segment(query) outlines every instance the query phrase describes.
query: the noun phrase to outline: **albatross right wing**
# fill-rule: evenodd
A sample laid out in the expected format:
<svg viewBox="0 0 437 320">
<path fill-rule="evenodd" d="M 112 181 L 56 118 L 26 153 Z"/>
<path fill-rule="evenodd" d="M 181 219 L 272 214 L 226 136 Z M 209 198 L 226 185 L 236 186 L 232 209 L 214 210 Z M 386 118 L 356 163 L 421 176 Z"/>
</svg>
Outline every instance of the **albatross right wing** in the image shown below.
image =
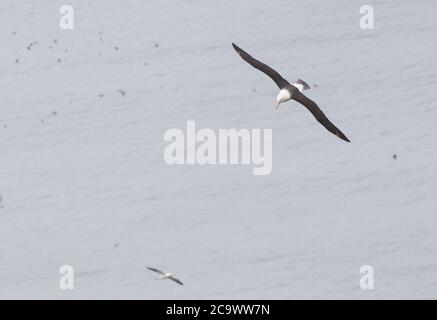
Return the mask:
<svg viewBox="0 0 437 320">
<path fill-rule="evenodd" d="M 330 121 L 317 105 L 316 103 L 307 97 L 303 94 L 299 92 L 294 92 L 292 98 L 300 103 L 306 107 L 313 115 L 317 120 L 320 123 L 329 131 L 334 134 L 338 137 L 350 143 L 350 140 L 332 123 Z"/>
<path fill-rule="evenodd" d="M 268 75 L 278 86 L 281 89 L 289 85 L 289 82 L 282 77 L 279 73 L 265 64 L 257 60 L 251 56 L 246 52 L 233 43 L 232 44 L 233 47 L 243 60 L 250 64 L 250 65 Z"/>
</svg>

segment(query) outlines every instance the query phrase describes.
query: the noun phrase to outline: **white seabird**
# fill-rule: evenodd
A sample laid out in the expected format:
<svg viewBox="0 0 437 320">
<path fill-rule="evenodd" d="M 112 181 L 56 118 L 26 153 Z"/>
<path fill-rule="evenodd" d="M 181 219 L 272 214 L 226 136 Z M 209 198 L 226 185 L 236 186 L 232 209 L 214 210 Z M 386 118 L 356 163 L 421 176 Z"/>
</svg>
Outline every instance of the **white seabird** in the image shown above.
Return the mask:
<svg viewBox="0 0 437 320">
<path fill-rule="evenodd" d="M 164 272 L 160 270 L 155 268 L 147 267 L 147 269 L 148 269 L 155 272 L 160 274 L 160 275 L 157 279 L 157 280 L 161 280 L 168 279 L 172 280 L 180 285 L 183 285 L 183 283 L 178 279 L 174 277 L 175 273 L 170 273 Z"/>
<path fill-rule="evenodd" d="M 257 60 L 233 43 L 232 44 L 233 47 L 243 60 L 244 60 L 255 68 L 266 74 L 277 84 L 280 89 L 280 91 L 277 97 L 277 103 L 276 108 L 278 108 L 280 104 L 291 99 L 293 99 L 305 106 L 313 115 L 319 123 L 320 123 L 329 131 L 345 141 L 350 142 L 350 140 L 332 123 L 330 121 L 317 105 L 316 103 L 304 95 L 302 91 L 310 89 L 310 86 L 300 79 L 296 81 L 296 83 L 291 84 L 286 80 L 277 72 L 273 69 L 265 64 Z"/>
</svg>

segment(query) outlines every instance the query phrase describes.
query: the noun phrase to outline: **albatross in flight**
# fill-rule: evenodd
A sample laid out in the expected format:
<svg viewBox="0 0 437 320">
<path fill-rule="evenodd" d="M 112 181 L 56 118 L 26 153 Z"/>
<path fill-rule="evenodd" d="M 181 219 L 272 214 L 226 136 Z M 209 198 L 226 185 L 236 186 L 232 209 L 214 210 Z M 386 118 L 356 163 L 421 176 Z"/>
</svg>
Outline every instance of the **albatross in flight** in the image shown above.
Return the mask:
<svg viewBox="0 0 437 320">
<path fill-rule="evenodd" d="M 183 283 L 178 279 L 173 276 L 175 275 L 174 273 L 170 273 L 164 272 L 160 270 L 155 268 L 147 267 L 147 269 L 148 269 L 155 272 L 160 274 L 160 275 L 157 279 L 159 280 L 168 279 L 172 280 L 180 285 L 183 285 Z"/>
<path fill-rule="evenodd" d="M 310 86 L 300 79 L 296 81 L 296 83 L 291 84 L 286 80 L 277 72 L 265 64 L 257 60 L 233 43 L 232 42 L 233 47 L 242 59 L 257 69 L 268 75 L 276 83 L 281 90 L 277 96 L 277 103 L 276 108 L 278 108 L 281 103 L 291 99 L 295 100 L 305 106 L 313 115 L 317 120 L 320 123 L 329 131 L 345 141 L 350 142 L 350 140 L 332 123 L 330 121 L 317 105 L 316 103 L 304 95 L 302 91 L 310 89 Z"/>
</svg>

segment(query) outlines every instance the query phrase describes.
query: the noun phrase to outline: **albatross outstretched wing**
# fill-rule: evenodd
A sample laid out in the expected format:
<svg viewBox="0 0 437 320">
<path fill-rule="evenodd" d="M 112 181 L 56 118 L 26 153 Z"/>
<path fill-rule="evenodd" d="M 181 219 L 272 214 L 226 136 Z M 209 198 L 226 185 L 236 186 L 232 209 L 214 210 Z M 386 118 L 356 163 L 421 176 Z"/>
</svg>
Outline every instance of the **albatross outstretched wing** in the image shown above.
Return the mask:
<svg viewBox="0 0 437 320">
<path fill-rule="evenodd" d="M 179 285 L 183 285 L 183 283 L 178 279 L 173 277 L 169 277 L 169 279 L 170 279 L 179 284 Z"/>
<path fill-rule="evenodd" d="M 164 272 L 160 270 L 155 268 L 148 267 L 146 268 L 157 273 L 162 274 L 160 275 L 165 275 L 165 272 Z"/>
<path fill-rule="evenodd" d="M 289 82 L 282 77 L 279 73 L 265 64 L 257 60 L 251 56 L 246 52 L 233 43 L 232 44 L 233 47 L 243 60 L 244 60 L 255 68 L 261 71 L 269 76 L 278 86 L 281 89 L 289 85 Z"/>
<path fill-rule="evenodd" d="M 332 123 L 330 121 L 317 105 L 316 103 L 301 93 L 297 91 L 293 93 L 292 98 L 300 103 L 306 107 L 313 115 L 318 121 L 320 123 L 329 131 L 345 141 L 350 142 L 350 140 Z"/>
</svg>

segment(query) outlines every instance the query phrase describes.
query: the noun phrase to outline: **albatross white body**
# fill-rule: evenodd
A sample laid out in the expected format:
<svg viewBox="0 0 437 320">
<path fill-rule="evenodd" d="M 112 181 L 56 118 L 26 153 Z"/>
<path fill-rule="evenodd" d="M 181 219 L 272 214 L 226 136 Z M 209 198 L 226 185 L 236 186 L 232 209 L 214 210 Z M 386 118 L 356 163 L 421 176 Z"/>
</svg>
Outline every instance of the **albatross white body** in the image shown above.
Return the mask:
<svg viewBox="0 0 437 320">
<path fill-rule="evenodd" d="M 277 101 L 285 102 L 286 101 L 290 100 L 292 96 L 292 92 L 286 88 L 282 88 L 284 89 L 281 89 L 277 96 Z M 292 85 L 298 89 L 299 91 L 300 92 L 304 92 L 302 91 L 306 90 L 303 84 L 299 83 L 293 83 Z"/>
<path fill-rule="evenodd" d="M 164 274 L 159 276 L 158 278 L 162 280 L 162 279 L 166 279 L 170 278 L 176 274 L 172 273 L 166 273 Z"/>
<path fill-rule="evenodd" d="M 287 101 L 291 99 L 293 95 L 293 91 L 297 90 L 296 89 L 300 92 L 310 89 L 310 86 L 306 84 L 303 80 L 299 79 L 296 83 L 294 83 L 290 86 L 281 89 L 277 96 L 277 103 L 276 108 L 278 108 L 279 104 L 280 104 Z"/>
</svg>

